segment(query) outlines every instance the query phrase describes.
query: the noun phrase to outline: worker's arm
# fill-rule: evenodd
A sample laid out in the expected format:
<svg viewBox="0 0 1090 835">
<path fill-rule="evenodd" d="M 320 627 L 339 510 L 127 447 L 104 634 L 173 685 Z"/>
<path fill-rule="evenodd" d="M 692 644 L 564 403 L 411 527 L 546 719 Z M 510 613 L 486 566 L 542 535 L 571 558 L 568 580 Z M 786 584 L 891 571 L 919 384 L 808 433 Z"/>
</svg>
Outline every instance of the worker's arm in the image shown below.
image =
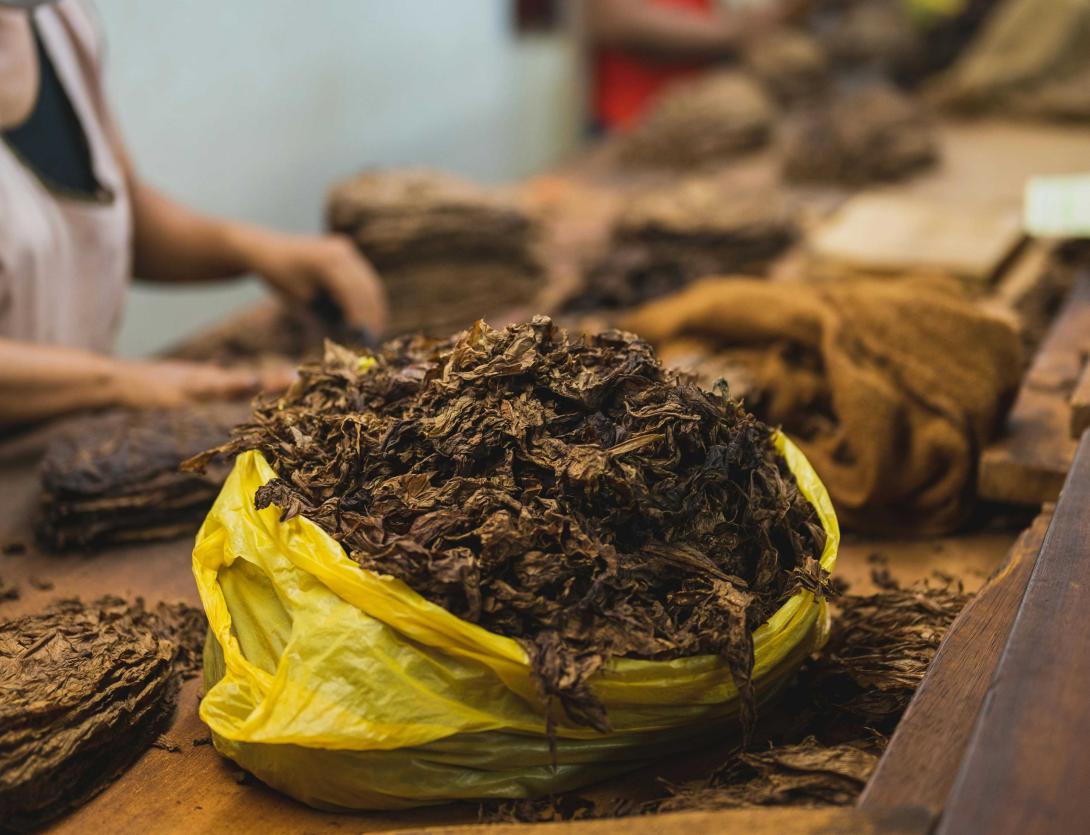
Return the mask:
<svg viewBox="0 0 1090 835">
<path fill-rule="evenodd" d="M 206 364 L 170 361 L 126 361 L 74 348 L 28 343 L 0 338 L 0 428 L 34 423 L 77 410 L 116 406 L 133 408 L 174 407 L 193 401 L 241 396 L 281 388 L 291 380 L 284 369 L 274 369 L 260 374 L 252 370 L 226 369 Z"/>
<path fill-rule="evenodd" d="M 779 14 L 775 6 L 756 15 L 746 15 L 721 12 L 709 15 L 681 7 L 663 6 L 642 0 L 586 0 L 587 27 L 591 40 L 598 45 L 615 47 L 663 59 L 694 60 L 713 59 L 733 54 L 751 34 L 771 24 Z"/>
<path fill-rule="evenodd" d="M 339 305 L 348 324 L 367 327 L 374 334 L 381 334 L 386 324 L 387 310 L 384 290 L 374 271 L 346 237 L 331 235 L 292 235 L 197 214 L 143 182 L 130 161 L 117 127 L 110 125 L 114 148 L 125 170 L 131 197 L 134 230 L 134 273 L 140 278 L 156 281 L 213 281 L 255 272 L 288 299 L 303 303 L 311 301 L 323 290 Z"/>
</svg>

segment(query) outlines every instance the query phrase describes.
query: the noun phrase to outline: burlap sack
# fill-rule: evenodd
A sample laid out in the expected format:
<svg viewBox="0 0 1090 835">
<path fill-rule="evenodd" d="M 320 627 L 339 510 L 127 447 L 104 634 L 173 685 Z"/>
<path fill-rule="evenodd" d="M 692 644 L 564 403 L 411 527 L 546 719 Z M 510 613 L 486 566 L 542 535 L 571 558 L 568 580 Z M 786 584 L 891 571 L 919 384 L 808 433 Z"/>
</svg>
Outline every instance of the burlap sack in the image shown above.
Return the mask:
<svg viewBox="0 0 1090 835">
<path fill-rule="evenodd" d="M 839 516 L 851 528 L 872 531 L 929 534 L 951 530 L 963 521 L 973 502 L 978 453 L 994 432 L 1020 379 L 1021 349 L 1017 333 L 1009 323 L 971 305 L 955 284 L 939 279 L 855 280 L 817 286 L 736 278 L 703 279 L 682 292 L 642 307 L 621 323 L 666 350 L 675 340 L 700 340 L 727 366 L 742 363 L 749 374 L 746 403 L 768 422 L 779 425 L 798 442 L 828 488 Z"/>
<path fill-rule="evenodd" d="M 968 111 L 999 111 L 1037 117 L 1079 120 L 1090 119 L 1090 3 L 1085 0 L 1006 0 L 992 14 L 969 48 L 949 72 L 936 83 L 934 93 L 936 99 L 952 108 Z"/>
</svg>

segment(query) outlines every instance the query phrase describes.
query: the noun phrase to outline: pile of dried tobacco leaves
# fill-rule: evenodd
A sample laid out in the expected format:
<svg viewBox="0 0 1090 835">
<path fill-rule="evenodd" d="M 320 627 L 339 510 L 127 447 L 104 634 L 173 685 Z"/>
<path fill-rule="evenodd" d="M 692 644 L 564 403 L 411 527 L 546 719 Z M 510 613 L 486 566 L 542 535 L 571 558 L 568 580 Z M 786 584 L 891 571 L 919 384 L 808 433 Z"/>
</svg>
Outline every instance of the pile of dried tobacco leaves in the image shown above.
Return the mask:
<svg viewBox="0 0 1090 835">
<path fill-rule="evenodd" d="M 360 356 L 331 344 L 323 363 L 302 367 L 300 380 L 281 400 L 260 406 L 231 442 L 191 462 L 196 467 L 216 454 L 260 449 L 280 476 L 257 493 L 257 506 L 277 505 L 287 518 L 301 513 L 331 534 L 363 568 L 394 576 L 458 616 L 520 641 L 530 655 L 534 677 L 547 703 L 558 699 L 572 719 L 606 731 L 608 718 L 586 681 L 611 656 L 662 659 L 716 652 L 727 661 L 744 697 L 751 697 L 752 631 L 802 584 L 817 588 L 825 532 L 770 440 L 770 431 L 723 393 L 709 393 L 663 368 L 647 343 L 617 330 L 572 340 L 545 316 L 530 322 L 495 331 L 482 323 L 448 341 L 399 340 L 377 353 L 375 368 L 361 371 Z"/>
<path fill-rule="evenodd" d="M 201 644 L 207 625 L 202 612 L 184 604 L 162 604 L 154 611 L 115 597 L 105 597 L 90 604 L 74 599 L 61 600 L 43 612 L 0 623 L 0 829 L 32 829 L 89 799 L 132 764 L 166 727 L 173 712 L 180 679 L 194 676 L 199 669 Z"/>
<path fill-rule="evenodd" d="M 655 188 L 634 196 L 612 225 L 608 252 L 588 269 L 583 290 L 566 305 L 572 311 L 630 307 L 673 292 L 698 278 L 735 273 L 759 274 L 795 240 L 797 231 L 791 207 L 782 195 L 770 190 L 739 190 L 712 177 L 691 177 L 678 184 Z"/>
<path fill-rule="evenodd" d="M 73 419 L 57 439 L 50 444 L 41 466 L 42 493 L 35 528 L 37 541 L 52 551 L 90 548 L 134 542 L 146 542 L 195 533 L 218 492 L 227 469 L 223 465 L 205 475 L 179 472 L 178 467 L 183 460 L 228 438 L 231 428 L 250 411 L 246 403 L 214 403 L 174 410 L 160 409 L 137 412 L 119 410 Z"/>
<path fill-rule="evenodd" d="M 390 333 L 397 334 L 422 331 L 434 336 L 466 327 L 482 315 L 503 315 L 513 308 L 525 307 L 541 289 L 542 268 L 537 255 L 538 220 L 508 195 L 438 171 L 413 169 L 369 170 L 336 185 L 328 196 L 327 217 L 330 229 L 350 236 L 381 274 L 391 302 Z"/>
</svg>

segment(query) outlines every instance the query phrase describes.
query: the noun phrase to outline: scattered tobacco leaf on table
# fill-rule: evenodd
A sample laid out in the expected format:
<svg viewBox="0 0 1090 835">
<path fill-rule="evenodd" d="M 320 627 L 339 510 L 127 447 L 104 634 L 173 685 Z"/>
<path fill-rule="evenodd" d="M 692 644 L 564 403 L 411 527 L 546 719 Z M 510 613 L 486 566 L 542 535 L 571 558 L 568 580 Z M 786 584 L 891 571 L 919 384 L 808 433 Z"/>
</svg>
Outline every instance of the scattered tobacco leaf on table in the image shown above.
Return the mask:
<svg viewBox="0 0 1090 835">
<path fill-rule="evenodd" d="M 664 369 L 647 343 L 618 330 L 573 340 L 544 316 L 497 331 L 481 323 L 447 341 L 399 339 L 374 356 L 375 367 L 361 371 L 361 356 L 331 344 L 323 363 L 303 366 L 300 379 L 282 399 L 259 405 L 250 421 L 236 429 L 234 440 L 189 463 L 197 467 L 216 455 L 259 449 L 280 476 L 257 491 L 256 505 L 280 507 L 285 518 L 303 514 L 333 536 L 363 568 L 399 578 L 426 598 L 467 620 L 520 641 L 530 656 L 533 675 L 547 704 L 557 699 L 573 720 L 607 731 L 609 718 L 586 682 L 612 656 L 658 659 L 708 653 L 724 657 L 748 705 L 752 704 L 753 631 L 797 588 L 822 584 L 818 559 L 825 540 L 819 520 L 771 443 L 770 431 L 721 391 L 710 393 Z"/>
<path fill-rule="evenodd" d="M 123 772 L 164 730 L 174 709 L 182 670 L 196 649 L 191 644 L 183 650 L 179 641 L 192 641 L 198 611 L 180 604 L 169 607 L 170 616 L 190 624 L 184 630 L 145 609 L 141 601 L 132 604 L 114 596 L 86 604 L 74 599 L 62 600 L 41 613 L 0 623 L 0 821 L 5 828 L 31 829 L 85 802 Z"/>
<path fill-rule="evenodd" d="M 482 804 L 479 815 L 484 822 L 530 822 L 625 816 L 684 810 L 706 810 L 761 805 L 851 805 L 862 791 L 952 622 L 970 598 L 954 580 L 938 579 L 903 588 L 894 582 L 872 595 L 845 595 L 838 599 L 829 643 L 820 654 L 808 660 L 787 690 L 765 711 L 752 746 L 738 751 L 705 777 L 677 785 L 662 780 L 664 795 L 644 800 L 628 797 L 596 802 L 584 796 L 561 795 L 534 801 L 499 801 Z"/>
<path fill-rule="evenodd" d="M 218 492 L 227 469 L 226 462 L 202 475 L 178 471 L 181 461 L 229 437 L 230 428 L 248 413 L 249 406 L 237 403 L 215 403 L 176 410 L 116 411 L 74 420 L 46 452 L 41 469 L 42 496 L 35 531 L 40 544 L 51 550 L 88 549 L 114 544 L 155 540 L 195 533 Z"/>
</svg>

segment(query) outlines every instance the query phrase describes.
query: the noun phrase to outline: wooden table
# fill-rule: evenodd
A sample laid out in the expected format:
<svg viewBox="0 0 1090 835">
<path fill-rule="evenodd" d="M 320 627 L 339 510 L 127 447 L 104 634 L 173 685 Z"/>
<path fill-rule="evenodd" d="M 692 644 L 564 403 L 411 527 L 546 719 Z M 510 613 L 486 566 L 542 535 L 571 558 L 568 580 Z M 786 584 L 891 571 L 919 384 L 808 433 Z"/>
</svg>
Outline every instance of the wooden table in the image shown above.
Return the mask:
<svg viewBox="0 0 1090 835">
<path fill-rule="evenodd" d="M 258 828 L 265 832 L 378 831 L 476 822 L 476 808 L 465 804 L 398 813 L 375 813 L 350 816 L 317 812 L 252 781 L 239 783 L 241 772 L 207 745 L 193 745 L 209 733 L 197 715 L 200 680 L 185 683 L 176 716 L 166 736 L 179 750 L 151 749 L 111 787 L 53 827 L 57 832 L 104 832 L 247 831 Z M 19 587 L 20 598 L 0 604 L 0 618 L 38 611 L 57 597 L 77 595 L 89 599 L 108 593 L 144 598 L 148 604 L 177 599 L 200 605 L 192 577 L 189 539 L 111 549 L 94 555 L 51 556 L 34 547 L 29 530 L 39 492 L 35 464 L 51 433 L 44 433 L 0 446 L 0 482 L 4 484 L 5 501 L 0 510 L 0 544 L 19 543 L 27 547 L 25 553 L 0 556 L 0 578 Z M 857 590 L 870 589 L 871 554 L 883 554 L 897 578 L 908 583 L 939 569 L 963 577 L 969 589 L 978 588 L 1001 561 L 1017 535 L 1015 529 L 980 530 L 967 536 L 901 542 L 848 538 L 842 549 L 837 572 Z M 767 823 L 801 829 L 837 821 L 851 831 L 870 826 L 869 812 L 856 815 L 844 810 L 824 810 L 812 818 L 784 809 L 768 816 Z M 598 790 L 603 798 L 640 792 L 660 774 L 679 778 L 691 764 L 681 759 L 656 772 L 609 783 Z M 30 578 L 50 580 L 55 586 L 47 591 L 32 586 Z M 733 815 L 739 825 L 752 826 L 752 812 Z M 898 827 L 920 819 L 894 815 Z M 698 815 L 686 825 L 703 827 L 707 820 Z M 918 827 L 879 831 L 922 831 Z"/>
</svg>

